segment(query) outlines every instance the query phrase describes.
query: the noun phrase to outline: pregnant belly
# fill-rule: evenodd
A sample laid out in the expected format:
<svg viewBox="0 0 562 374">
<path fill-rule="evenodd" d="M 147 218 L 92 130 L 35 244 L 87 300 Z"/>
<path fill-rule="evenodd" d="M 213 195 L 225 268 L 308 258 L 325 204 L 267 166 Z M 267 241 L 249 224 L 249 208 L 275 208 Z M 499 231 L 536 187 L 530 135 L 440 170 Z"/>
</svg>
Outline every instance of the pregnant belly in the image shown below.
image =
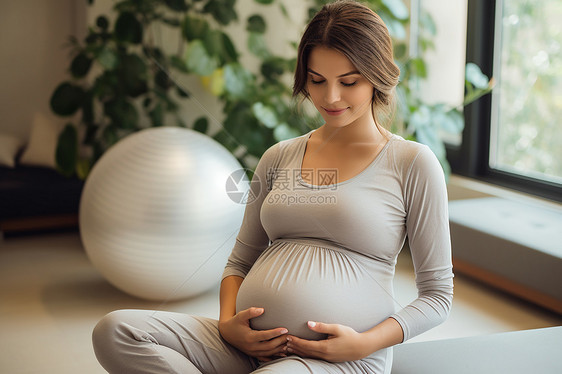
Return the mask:
<svg viewBox="0 0 562 374">
<path fill-rule="evenodd" d="M 312 331 L 307 326 L 307 321 L 317 321 L 327 323 L 337 323 L 351 327 L 359 332 L 366 331 L 388 317 L 393 311 L 393 304 L 389 285 L 382 285 L 380 280 L 376 280 L 376 274 L 368 274 L 360 264 L 346 253 L 330 248 L 286 241 L 274 242 L 256 262 L 242 283 L 237 296 L 237 312 L 252 307 L 264 307 L 264 314 L 250 321 L 252 329 L 263 330 L 284 327 L 288 329 L 290 334 L 304 338 L 316 340 L 325 338 L 325 336 Z"/>
</svg>

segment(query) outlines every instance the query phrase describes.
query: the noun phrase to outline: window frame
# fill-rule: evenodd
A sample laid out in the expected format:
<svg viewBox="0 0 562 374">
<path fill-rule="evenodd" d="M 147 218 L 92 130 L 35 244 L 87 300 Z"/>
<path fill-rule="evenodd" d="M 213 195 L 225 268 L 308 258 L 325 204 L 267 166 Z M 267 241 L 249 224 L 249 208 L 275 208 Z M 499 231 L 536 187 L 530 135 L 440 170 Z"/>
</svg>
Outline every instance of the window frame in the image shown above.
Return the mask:
<svg viewBox="0 0 562 374">
<path fill-rule="evenodd" d="M 460 145 L 446 144 L 447 157 L 453 173 L 475 179 L 560 202 L 562 202 L 562 186 L 553 182 L 491 168 L 489 164 L 491 122 L 492 118 L 492 95 L 488 94 L 464 108 L 465 126 L 462 133 L 462 140 Z M 492 76 L 494 64 L 494 55 L 496 12 L 496 7 L 501 5 L 501 0 L 468 0 L 466 62 L 475 62 L 487 76 Z"/>
</svg>

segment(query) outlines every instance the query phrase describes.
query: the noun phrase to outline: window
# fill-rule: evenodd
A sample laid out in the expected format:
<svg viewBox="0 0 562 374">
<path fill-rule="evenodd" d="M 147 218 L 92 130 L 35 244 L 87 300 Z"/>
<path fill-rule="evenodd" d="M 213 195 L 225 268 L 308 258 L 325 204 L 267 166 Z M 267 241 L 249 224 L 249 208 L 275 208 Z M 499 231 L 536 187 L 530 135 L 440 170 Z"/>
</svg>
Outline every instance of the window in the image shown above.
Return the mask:
<svg viewBox="0 0 562 374">
<path fill-rule="evenodd" d="M 497 83 L 493 93 L 468 106 L 465 111 L 465 127 L 460 146 L 448 146 L 448 155 L 453 171 L 459 174 L 483 180 L 552 199 L 562 201 L 562 33 L 557 20 L 562 19 L 562 2 L 555 0 L 468 0 L 467 61 L 478 64 L 484 73 L 495 78 Z"/>
</svg>

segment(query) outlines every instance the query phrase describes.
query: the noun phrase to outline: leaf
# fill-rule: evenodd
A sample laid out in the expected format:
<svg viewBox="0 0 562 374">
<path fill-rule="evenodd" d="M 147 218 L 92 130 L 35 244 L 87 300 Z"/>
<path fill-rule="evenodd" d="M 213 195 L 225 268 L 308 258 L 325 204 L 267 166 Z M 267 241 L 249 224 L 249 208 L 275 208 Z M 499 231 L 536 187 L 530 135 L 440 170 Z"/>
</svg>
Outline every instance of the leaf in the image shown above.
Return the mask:
<svg viewBox="0 0 562 374">
<path fill-rule="evenodd" d="M 243 101 L 238 101 L 234 104 L 229 106 L 225 112 L 227 115 L 223 124 L 224 128 L 239 144 L 243 145 L 246 151 L 253 156 L 260 157 L 270 144 L 274 142 L 271 129 L 261 126 L 252 112 L 251 104 Z"/>
<path fill-rule="evenodd" d="M 164 0 L 165 4 L 172 10 L 182 12 L 188 10 L 188 7 L 185 1 L 186 0 Z"/>
<path fill-rule="evenodd" d="M 252 111 L 255 117 L 264 125 L 269 128 L 274 128 L 278 124 L 278 120 L 275 112 L 272 108 L 265 105 L 261 102 L 257 102 L 252 105 Z"/>
<path fill-rule="evenodd" d="M 101 15 L 103 16 L 98 16 L 96 20 L 96 24 L 99 28 L 103 30 L 107 30 L 109 23 L 108 19 L 105 16 Z"/>
<path fill-rule="evenodd" d="M 449 178 L 452 172 L 451 167 L 446 157 L 438 158 L 438 159 L 443 169 L 446 185 L 449 181 Z"/>
<path fill-rule="evenodd" d="M 50 104 L 53 112 L 61 116 L 69 116 L 75 113 L 80 108 L 84 96 L 84 92 L 82 88 L 74 85 L 69 82 L 62 82 L 55 90 L 51 97 Z"/>
<path fill-rule="evenodd" d="M 259 128 L 250 126 L 242 129 L 245 130 L 245 134 L 242 134 L 239 139 L 244 139 L 244 145 L 248 153 L 256 157 L 260 157 L 267 148 L 263 146 L 266 144 L 266 134 L 260 131 Z"/>
<path fill-rule="evenodd" d="M 214 57 L 209 56 L 201 40 L 195 40 L 191 42 L 186 51 L 185 56 L 186 64 L 189 70 L 194 73 L 202 76 L 206 76 L 211 74 L 218 66 L 218 62 Z"/>
<path fill-rule="evenodd" d="M 420 15 L 420 23 L 423 30 L 429 32 L 430 36 L 435 36 L 437 33 L 437 27 L 433 18 L 429 12 L 427 11 L 422 10 L 421 14 Z"/>
<path fill-rule="evenodd" d="M 214 133 L 213 138 L 221 144 L 231 152 L 233 153 L 239 146 L 240 144 L 234 139 L 224 130 L 220 130 L 215 135 Z"/>
<path fill-rule="evenodd" d="M 94 120 L 94 110 L 93 95 L 92 91 L 89 91 L 84 93 L 81 107 L 82 111 L 82 121 L 86 124 L 91 124 Z"/>
<path fill-rule="evenodd" d="M 89 71 L 92 64 L 92 59 L 87 56 L 83 51 L 77 55 L 75 57 L 72 61 L 70 70 L 72 74 L 75 78 L 81 78 L 87 75 Z"/>
<path fill-rule="evenodd" d="M 238 60 L 238 53 L 232 41 L 229 36 L 225 33 L 223 31 L 222 35 L 223 41 L 223 55 L 222 60 L 226 63 L 234 62 Z"/>
<path fill-rule="evenodd" d="M 83 142 L 84 145 L 92 145 L 95 143 L 97 132 L 99 128 L 100 127 L 94 124 L 87 124 L 86 127 L 86 131 Z"/>
<path fill-rule="evenodd" d="M 403 0 L 382 0 L 382 2 L 386 7 L 394 16 L 395 17 L 400 20 L 407 20 L 409 16 L 409 12 L 408 9 L 402 1 Z"/>
<path fill-rule="evenodd" d="M 101 159 L 100 158 L 103 154 L 106 148 L 103 146 L 101 141 L 96 141 L 92 146 L 92 164 L 94 164 L 97 160 Z"/>
<path fill-rule="evenodd" d="M 408 117 L 410 113 L 408 108 L 406 104 L 407 104 L 407 94 L 405 88 L 403 84 L 399 84 L 396 88 L 397 102 L 399 103 L 398 108 L 399 114 L 404 118 Z"/>
<path fill-rule="evenodd" d="M 193 127 L 193 129 L 204 134 L 206 134 L 206 133 L 208 129 L 208 119 L 205 117 L 200 117 L 194 122 Z"/>
<path fill-rule="evenodd" d="M 315 7 L 309 7 L 307 13 L 308 11 L 308 20 L 311 20 L 315 15 L 318 11 L 318 10 L 320 10 Z"/>
<path fill-rule="evenodd" d="M 101 37 L 100 34 L 97 33 L 90 30 L 90 32 L 85 38 L 85 42 L 87 45 L 91 45 L 96 44 Z"/>
<path fill-rule="evenodd" d="M 279 6 L 281 11 L 285 18 L 289 19 L 289 14 L 286 7 L 283 3 L 280 3 Z"/>
<path fill-rule="evenodd" d="M 157 62 L 161 65 L 163 65 L 167 64 L 167 61 L 165 56 L 162 51 L 159 47 L 155 47 L 143 46 L 142 50 L 143 50 L 144 55 L 154 62 L 154 60 Z"/>
<path fill-rule="evenodd" d="M 250 90 L 250 86 L 252 85 L 254 78 L 252 74 L 238 63 L 233 63 L 225 65 L 224 69 L 225 91 L 230 94 L 234 98 L 245 98 L 249 96 Z"/>
<path fill-rule="evenodd" d="M 437 127 L 448 133 L 455 134 L 460 134 L 464 127 L 464 118 L 462 114 L 457 110 L 453 109 L 445 112 L 441 111 L 436 114 L 434 118 L 434 121 Z"/>
<path fill-rule="evenodd" d="M 260 70 L 263 76 L 268 80 L 277 81 L 279 77 L 284 73 L 286 68 L 287 62 L 281 58 L 277 57 L 273 57 L 266 60 L 262 63 Z"/>
<path fill-rule="evenodd" d="M 138 44 L 142 42 L 143 34 L 143 28 L 141 24 L 133 13 L 129 12 L 122 12 L 119 16 L 116 22 L 115 27 L 115 36 L 119 41 L 126 42 L 134 44 Z"/>
<path fill-rule="evenodd" d="M 128 100 L 120 99 L 115 99 L 104 103 L 104 108 L 105 114 L 111 118 L 113 125 L 119 128 L 124 129 L 135 129 L 138 124 L 138 113 L 134 105 L 127 101 Z"/>
<path fill-rule="evenodd" d="M 256 33 L 254 32 L 250 32 L 248 38 L 248 47 L 251 53 L 263 59 L 270 57 L 270 53 L 266 42 L 263 34 Z"/>
<path fill-rule="evenodd" d="M 258 3 L 266 5 L 272 4 L 274 0 L 254 0 Z"/>
<path fill-rule="evenodd" d="M 428 106 L 424 105 L 420 105 L 412 114 L 410 117 L 410 121 L 409 125 L 417 134 L 418 129 L 423 127 L 427 127 L 431 125 L 431 112 Z"/>
<path fill-rule="evenodd" d="M 179 57 L 175 55 L 170 57 L 170 62 L 171 66 L 175 68 L 184 73 L 187 73 L 188 71 L 185 61 L 183 60 Z"/>
<path fill-rule="evenodd" d="M 215 96 L 220 96 L 224 93 L 225 87 L 224 73 L 224 69 L 220 68 L 214 71 L 211 75 L 207 76 L 201 77 L 202 84 Z"/>
<path fill-rule="evenodd" d="M 207 51 L 210 56 L 218 58 L 222 58 L 224 49 L 223 42 L 222 32 L 218 30 L 209 30 L 205 35 L 202 41 Z"/>
<path fill-rule="evenodd" d="M 108 70 L 112 70 L 116 68 L 118 64 L 119 60 L 116 54 L 110 48 L 106 47 L 104 47 L 104 48 L 100 50 L 96 58 L 102 67 Z"/>
<path fill-rule="evenodd" d="M 407 34 L 404 25 L 399 21 L 390 17 L 382 12 L 380 12 L 379 15 L 387 27 L 391 36 L 396 39 L 400 40 L 404 40 Z"/>
<path fill-rule="evenodd" d="M 136 54 L 127 54 L 121 58 L 121 62 L 118 73 L 125 87 L 127 94 L 132 97 L 136 97 L 147 92 L 148 86 L 146 81 L 147 77 L 147 67 L 144 61 Z"/>
<path fill-rule="evenodd" d="M 176 117 L 176 126 L 183 128 L 187 128 L 187 125 L 186 124 L 181 117 L 177 116 L 179 117 Z"/>
<path fill-rule="evenodd" d="M 159 126 L 163 126 L 164 118 L 164 112 L 163 107 L 161 103 L 157 103 L 154 108 L 148 113 L 151 120 L 151 125 L 155 127 Z"/>
<path fill-rule="evenodd" d="M 173 84 L 169 78 L 167 73 L 161 69 L 159 67 L 158 70 L 155 75 L 154 78 L 154 82 L 156 86 L 164 90 L 168 90 Z"/>
<path fill-rule="evenodd" d="M 118 74 L 114 71 L 106 71 L 98 77 L 97 77 L 91 90 L 93 96 L 103 101 L 110 97 L 115 96 L 115 88 L 119 85 L 118 78 Z"/>
<path fill-rule="evenodd" d="M 91 169 L 91 164 L 89 160 L 81 158 L 77 160 L 76 167 L 76 173 L 79 179 L 84 180 L 86 179 Z"/>
<path fill-rule="evenodd" d="M 435 44 L 432 40 L 420 38 L 419 41 L 419 45 L 420 49 L 422 52 L 430 50 L 435 50 Z"/>
<path fill-rule="evenodd" d="M 489 80 L 487 76 L 483 74 L 479 66 L 470 62 L 466 64 L 465 76 L 467 81 L 474 85 L 476 88 L 483 89 L 488 88 Z"/>
<path fill-rule="evenodd" d="M 444 144 L 440 138 L 435 128 L 430 126 L 423 126 L 416 129 L 416 137 L 419 142 L 428 146 L 434 153 L 438 159 L 445 158 L 446 156 L 446 152 Z"/>
<path fill-rule="evenodd" d="M 78 154 L 78 136 L 76 128 L 69 122 L 64 128 L 59 136 L 56 151 L 56 156 L 57 168 L 63 175 L 70 176 L 74 173 L 76 166 Z"/>
<path fill-rule="evenodd" d="M 238 17 L 234 7 L 235 0 L 209 0 L 207 4 L 203 7 L 203 12 L 210 13 L 217 22 L 222 25 L 228 25 L 230 22 L 238 19 Z"/>
<path fill-rule="evenodd" d="M 187 41 L 192 41 L 196 39 L 203 39 L 209 29 L 209 25 L 207 21 L 200 17 L 196 17 L 188 15 L 184 19 L 182 23 L 182 32 Z"/>
<path fill-rule="evenodd" d="M 298 131 L 293 128 L 292 128 L 285 122 L 275 127 L 273 134 L 275 138 L 276 141 L 282 141 L 288 139 L 294 138 L 300 135 L 301 135 Z"/>
<path fill-rule="evenodd" d="M 252 112 L 251 107 L 248 103 L 239 101 L 229 109 L 223 124 L 225 129 L 236 141 L 238 144 L 238 141 L 243 144 L 247 151 L 252 154 L 258 156 L 262 154 L 265 151 L 264 146 L 265 136 L 264 129 L 258 122 Z"/>
<path fill-rule="evenodd" d="M 183 98 L 188 98 L 190 97 L 190 93 L 176 83 L 175 83 L 177 95 Z"/>
<path fill-rule="evenodd" d="M 266 30 L 266 23 L 262 16 L 255 14 L 247 18 L 247 25 L 246 30 L 250 32 L 260 33 L 264 33 Z"/>
<path fill-rule="evenodd" d="M 117 132 L 117 127 L 113 125 L 109 125 L 104 128 L 103 134 L 103 138 L 106 143 L 107 147 L 109 147 L 116 143 L 119 139 Z"/>
<path fill-rule="evenodd" d="M 394 57 L 397 59 L 401 59 L 405 57 L 406 57 L 407 49 L 407 47 L 405 43 L 395 43 L 394 46 Z"/>
<path fill-rule="evenodd" d="M 422 78 L 426 78 L 427 76 L 427 70 L 425 61 L 421 58 L 417 57 L 418 58 L 412 58 L 409 62 L 412 74 Z"/>
<path fill-rule="evenodd" d="M 179 108 L 177 104 L 171 97 L 167 92 L 160 90 L 154 90 L 154 92 L 163 105 L 165 110 L 170 112 L 175 111 Z"/>
</svg>

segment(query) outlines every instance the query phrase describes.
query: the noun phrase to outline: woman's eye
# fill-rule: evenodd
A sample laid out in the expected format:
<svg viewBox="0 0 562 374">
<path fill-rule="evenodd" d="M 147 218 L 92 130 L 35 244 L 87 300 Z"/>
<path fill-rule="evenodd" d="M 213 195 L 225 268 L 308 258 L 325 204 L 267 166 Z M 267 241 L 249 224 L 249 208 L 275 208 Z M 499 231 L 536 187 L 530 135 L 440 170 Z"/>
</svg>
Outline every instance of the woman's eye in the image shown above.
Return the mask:
<svg viewBox="0 0 562 374">
<path fill-rule="evenodd" d="M 349 87 L 353 86 L 358 82 L 356 81 L 352 82 L 348 82 L 350 83 L 344 82 L 339 82 L 345 87 Z M 310 80 L 311 83 L 316 85 L 321 84 L 325 82 L 325 80 L 316 80 L 312 78 Z"/>
</svg>

